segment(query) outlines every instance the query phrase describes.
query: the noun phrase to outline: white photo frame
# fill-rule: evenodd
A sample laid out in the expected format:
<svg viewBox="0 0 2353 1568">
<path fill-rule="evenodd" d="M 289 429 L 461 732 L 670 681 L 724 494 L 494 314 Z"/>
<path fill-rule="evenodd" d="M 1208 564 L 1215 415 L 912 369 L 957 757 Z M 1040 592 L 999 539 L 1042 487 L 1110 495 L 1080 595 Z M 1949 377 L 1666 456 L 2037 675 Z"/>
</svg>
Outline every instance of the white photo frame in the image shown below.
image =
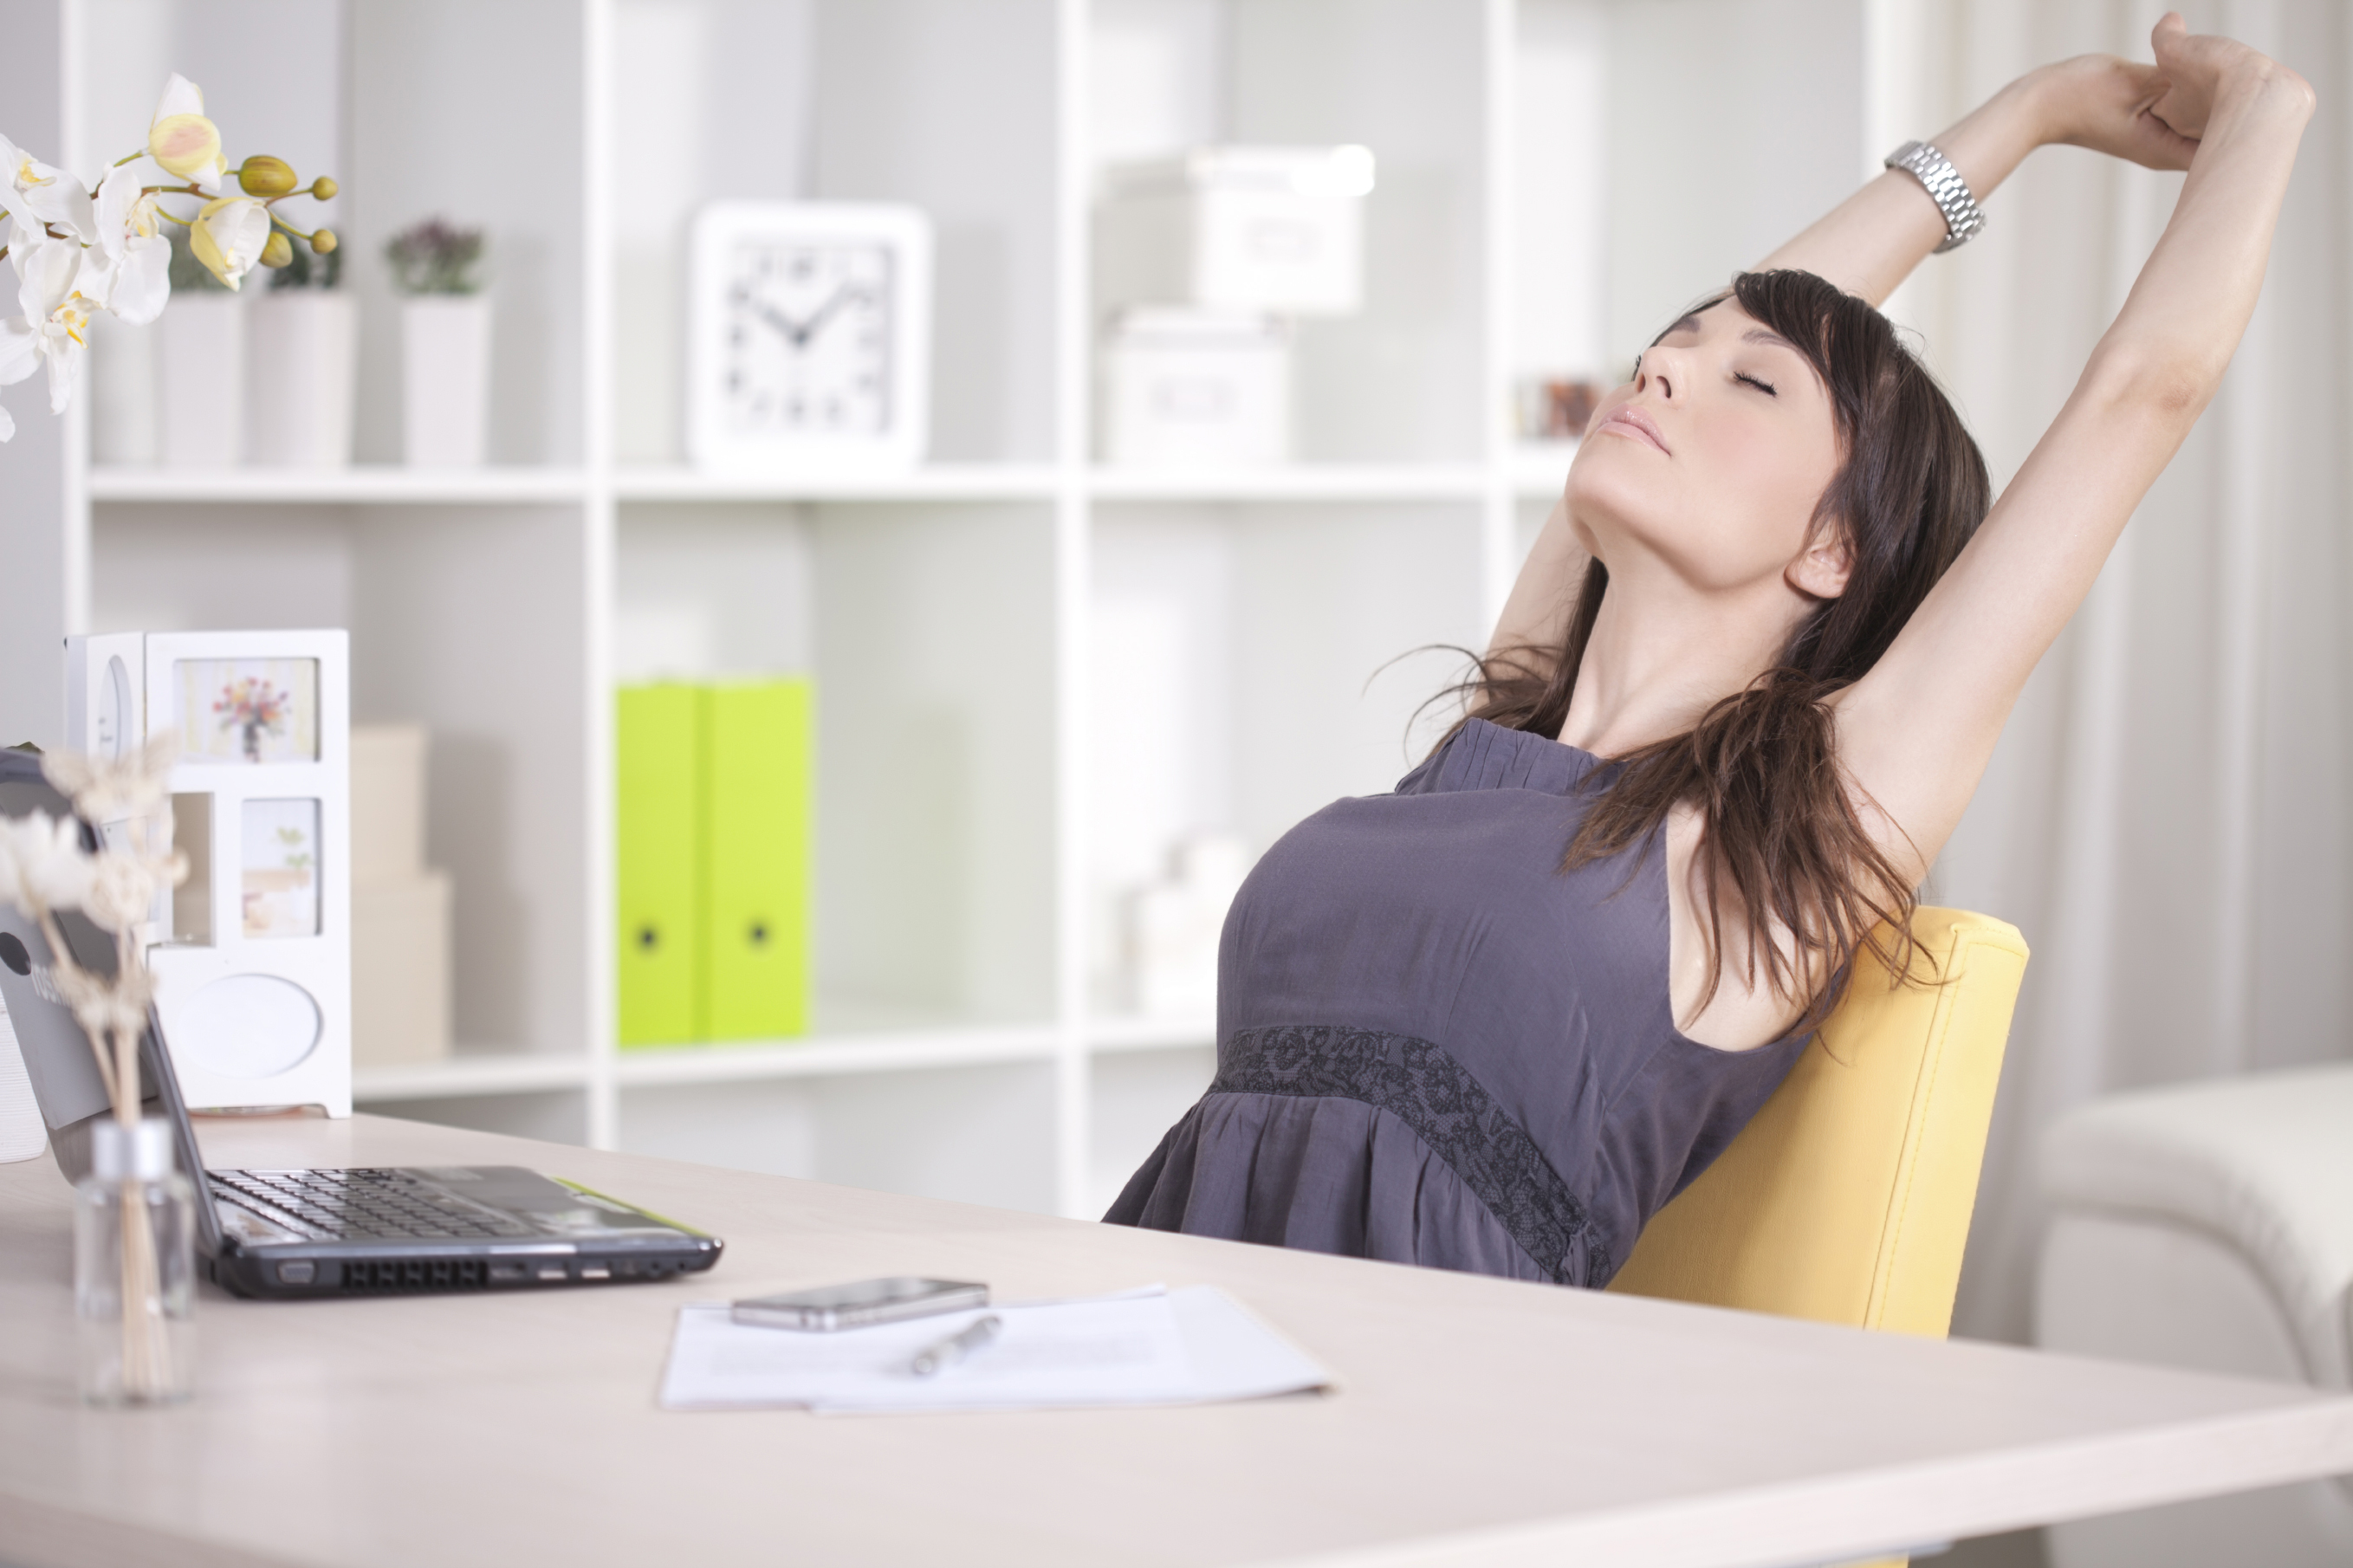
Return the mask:
<svg viewBox="0 0 2353 1568">
<path fill-rule="evenodd" d="M 930 219 L 912 205 L 727 201 L 703 208 L 693 226 L 690 288 L 685 445 L 700 466 L 737 470 L 912 467 L 923 461 L 928 444 L 934 242 Z"/>
<path fill-rule="evenodd" d="M 186 1103 L 195 1110 L 315 1105 L 338 1117 L 351 1114 L 349 634 L 340 629 L 111 635 L 69 639 L 69 745 L 115 755 L 141 738 L 175 737 L 180 753 L 170 778 L 182 849 L 200 879 L 162 900 L 145 935 L 160 1016 Z"/>
</svg>

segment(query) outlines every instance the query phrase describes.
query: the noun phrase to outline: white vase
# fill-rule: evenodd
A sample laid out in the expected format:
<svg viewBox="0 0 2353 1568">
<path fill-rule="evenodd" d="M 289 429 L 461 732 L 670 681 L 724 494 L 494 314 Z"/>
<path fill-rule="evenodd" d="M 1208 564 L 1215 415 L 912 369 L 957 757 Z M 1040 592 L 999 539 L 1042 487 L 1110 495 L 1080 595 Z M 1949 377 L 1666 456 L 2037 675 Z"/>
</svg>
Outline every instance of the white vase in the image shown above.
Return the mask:
<svg viewBox="0 0 2353 1568">
<path fill-rule="evenodd" d="M 245 301 L 240 296 L 185 290 L 174 297 L 153 327 L 157 334 L 157 426 L 163 463 L 175 467 L 216 467 L 236 464 L 243 455 L 246 353 Z"/>
<path fill-rule="evenodd" d="M 356 302 L 348 295 L 325 290 L 289 289 L 264 293 L 248 307 L 246 460 L 259 466 L 311 468 L 347 466 L 352 455 L 357 335 Z"/>
<path fill-rule="evenodd" d="M 89 322 L 89 384 L 91 457 L 94 463 L 118 467 L 152 466 L 160 459 L 158 363 L 160 326 L 130 324 L 100 313 Z"/>
<path fill-rule="evenodd" d="M 485 460 L 491 358 L 491 306 L 484 297 L 444 295 L 410 298 L 403 305 L 403 399 L 405 458 L 410 467 L 479 468 Z"/>
</svg>

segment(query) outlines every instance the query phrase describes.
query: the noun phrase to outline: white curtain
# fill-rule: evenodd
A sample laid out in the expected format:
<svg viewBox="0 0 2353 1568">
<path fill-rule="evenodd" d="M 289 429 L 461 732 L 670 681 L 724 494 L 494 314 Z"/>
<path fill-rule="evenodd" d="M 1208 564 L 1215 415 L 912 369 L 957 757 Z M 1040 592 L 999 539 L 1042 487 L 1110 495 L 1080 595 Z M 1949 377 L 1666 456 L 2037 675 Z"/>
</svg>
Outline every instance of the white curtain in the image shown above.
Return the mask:
<svg viewBox="0 0 2353 1568">
<path fill-rule="evenodd" d="M 2260 309 L 2217 399 L 2134 520 L 2092 596 L 2031 683 L 1967 818 L 1930 881 L 1931 900 L 1992 912 L 2022 927 L 2034 951 L 2017 1013 L 1957 1316 L 1956 1332 L 2017 1341 L 2029 1336 L 2033 1262 L 2042 1227 L 2033 1156 L 2038 1135 L 2058 1113 L 2115 1089 L 2353 1057 L 2347 954 L 2353 942 L 2352 759 L 2353 641 L 2343 630 L 2353 578 L 2348 459 L 2348 367 L 2353 367 L 2353 271 L 2348 271 L 2348 95 L 2353 92 L 2353 10 L 2341 0 L 2240 0 L 2183 6 L 2193 30 L 2225 30 L 2284 60 L 2314 83 L 2322 104 L 2303 147 Z M 2073 148 L 2040 151 L 1989 204 L 1989 228 L 1967 249 L 1930 260 L 1890 310 L 1915 326 L 2002 482 L 2014 472 L 2063 401 L 2169 216 L 2181 177 L 2128 168 Z M 2033 63 L 2093 49 L 2147 58 L 2147 31 L 2165 5 L 2131 0 L 1875 0 L 1873 46 L 1884 85 L 1871 110 L 1881 141 L 1928 133 Z"/>
</svg>

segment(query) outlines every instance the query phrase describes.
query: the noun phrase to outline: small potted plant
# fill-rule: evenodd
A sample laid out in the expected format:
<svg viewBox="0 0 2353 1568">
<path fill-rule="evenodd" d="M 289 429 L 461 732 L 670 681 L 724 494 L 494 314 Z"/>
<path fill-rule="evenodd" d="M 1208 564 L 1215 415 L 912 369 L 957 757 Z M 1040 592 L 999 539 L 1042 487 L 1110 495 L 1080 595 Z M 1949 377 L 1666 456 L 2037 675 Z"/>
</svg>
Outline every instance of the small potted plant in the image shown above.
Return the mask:
<svg viewBox="0 0 2353 1568">
<path fill-rule="evenodd" d="M 417 223 L 392 238 L 385 249 L 396 289 L 403 295 L 403 401 L 405 457 L 410 466 L 477 468 L 485 461 L 491 356 L 491 309 L 478 276 L 485 247 L 482 230 L 458 227 L 436 216 Z"/>
<path fill-rule="evenodd" d="M 352 459 L 358 327 L 355 301 L 341 287 L 341 253 L 287 239 L 285 260 L 270 273 L 268 289 L 248 307 L 247 342 L 247 454 L 248 462 L 268 467 L 329 468 L 347 466 Z"/>
</svg>

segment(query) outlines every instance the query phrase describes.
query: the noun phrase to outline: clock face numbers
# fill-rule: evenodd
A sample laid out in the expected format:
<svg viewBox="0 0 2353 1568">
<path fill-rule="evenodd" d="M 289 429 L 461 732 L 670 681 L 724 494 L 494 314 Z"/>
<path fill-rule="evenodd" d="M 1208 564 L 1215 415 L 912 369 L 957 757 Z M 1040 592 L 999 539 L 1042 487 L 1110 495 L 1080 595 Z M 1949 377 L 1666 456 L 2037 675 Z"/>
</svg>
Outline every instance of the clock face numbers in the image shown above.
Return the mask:
<svg viewBox="0 0 2353 1568">
<path fill-rule="evenodd" d="M 738 239 L 728 257 L 723 384 L 726 427 L 736 436 L 791 436 L 870 439 L 889 433 L 894 418 L 892 386 L 893 254 L 887 246 L 845 239 L 826 242 Z"/>
</svg>

